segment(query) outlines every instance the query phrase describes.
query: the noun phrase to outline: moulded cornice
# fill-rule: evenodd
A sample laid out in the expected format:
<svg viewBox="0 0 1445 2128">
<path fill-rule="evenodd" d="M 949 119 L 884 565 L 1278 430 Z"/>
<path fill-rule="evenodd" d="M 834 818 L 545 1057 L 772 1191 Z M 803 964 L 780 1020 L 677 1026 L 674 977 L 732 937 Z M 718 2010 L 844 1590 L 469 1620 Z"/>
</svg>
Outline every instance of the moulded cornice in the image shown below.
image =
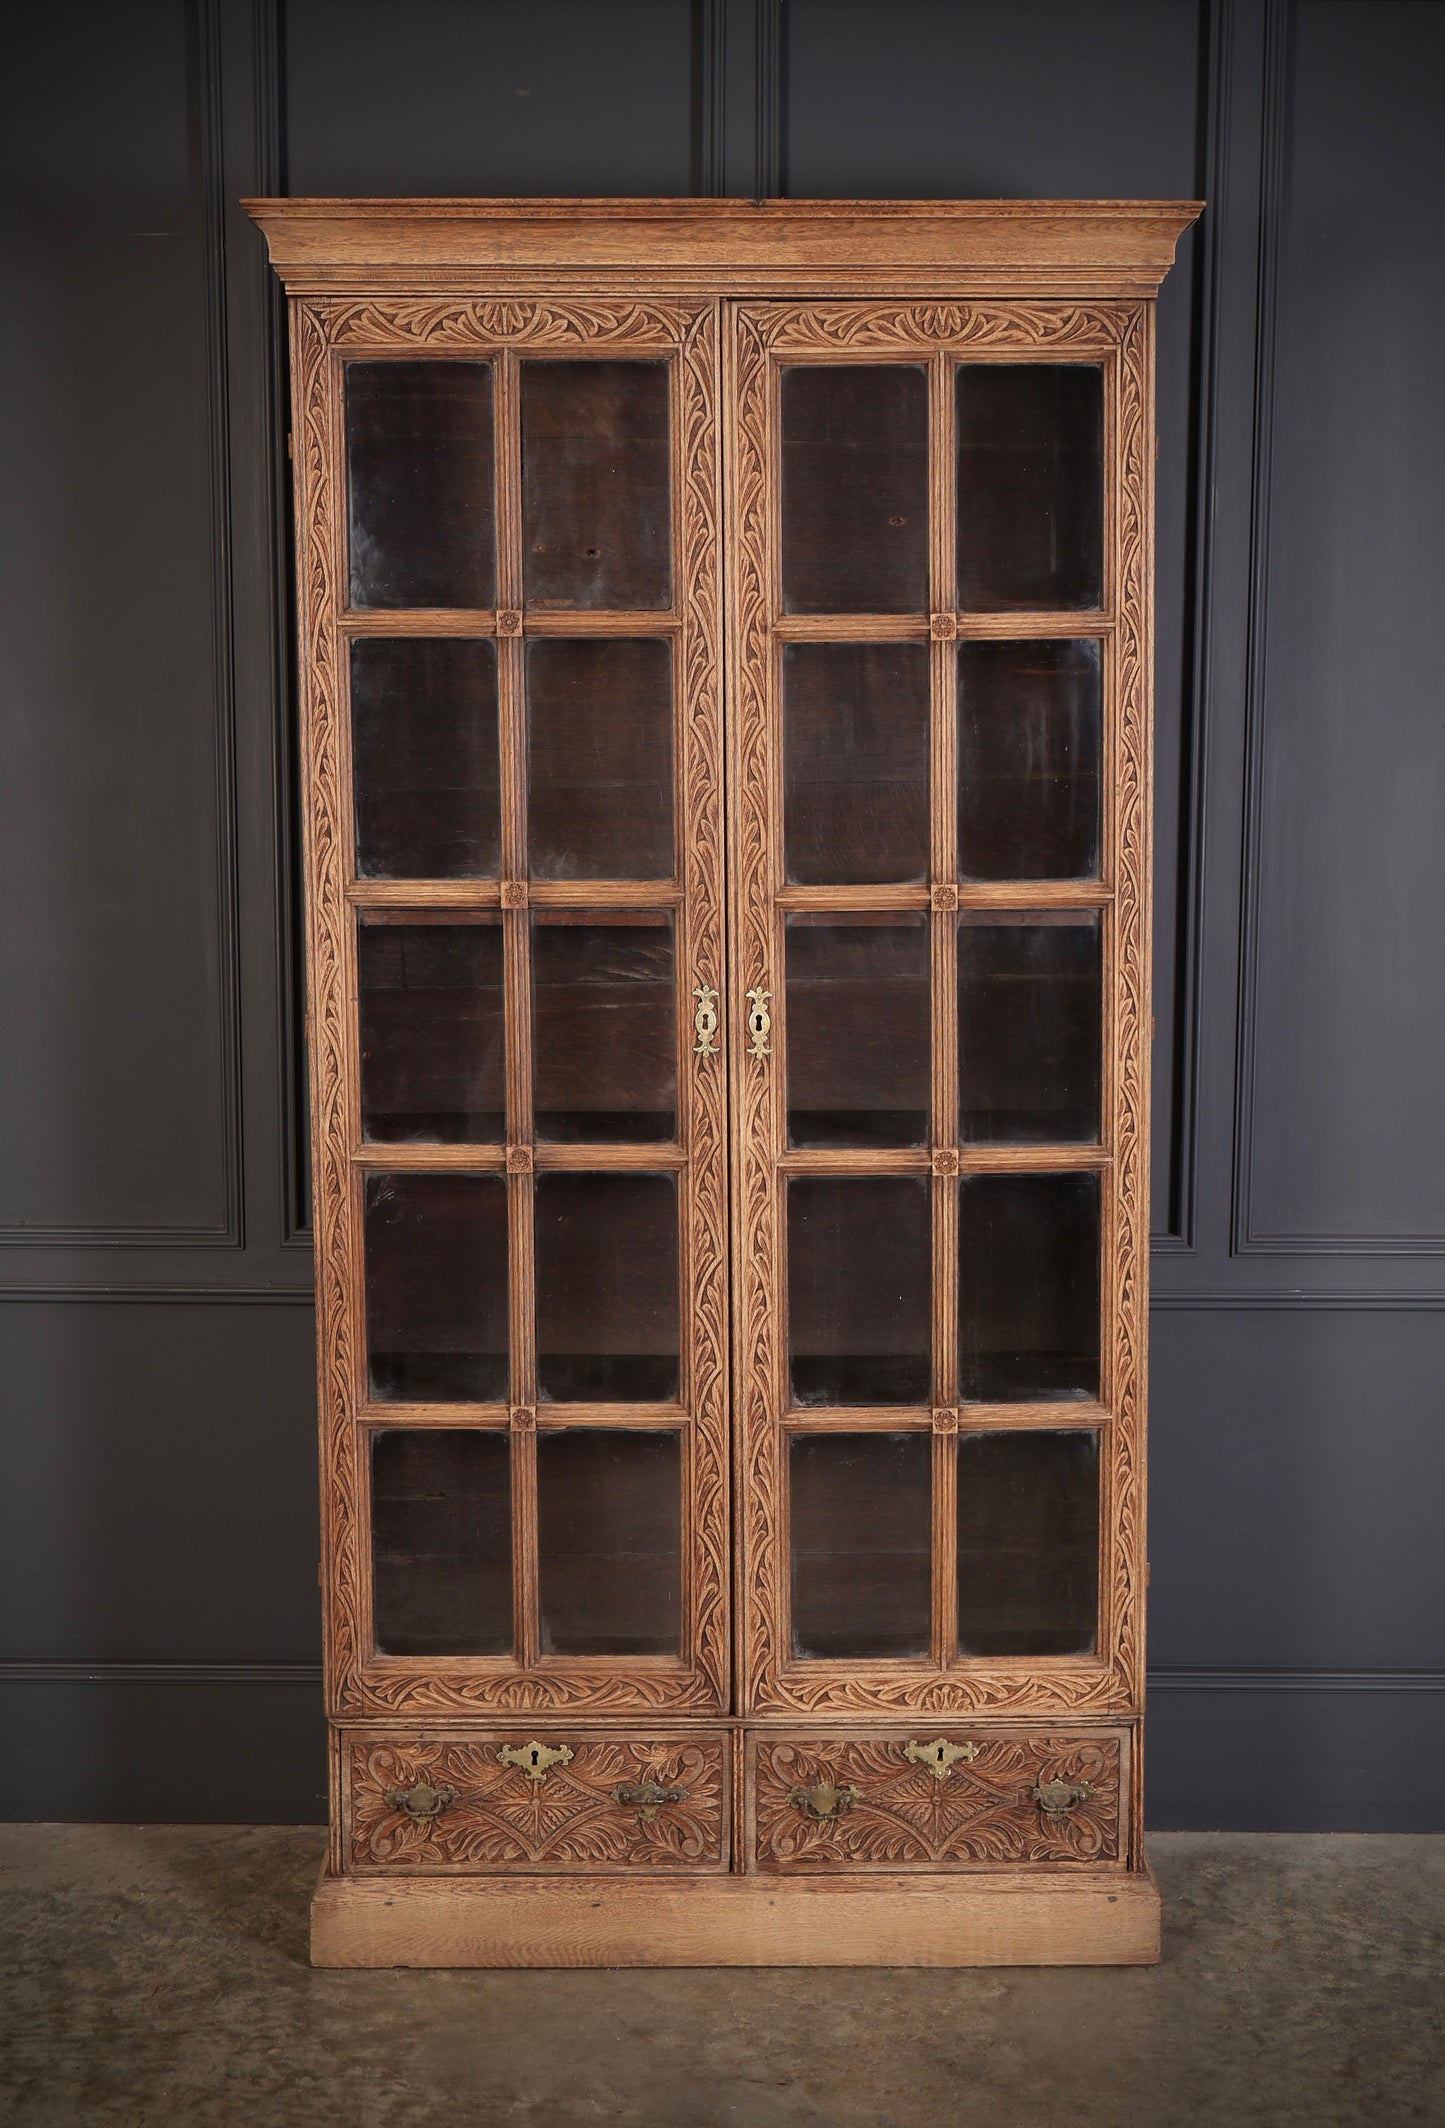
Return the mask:
<svg viewBox="0 0 1445 2128">
<path fill-rule="evenodd" d="M 1202 210 L 1196 201 L 981 200 L 917 201 L 446 199 L 273 199 L 242 202 L 267 238 L 271 262 L 292 294 L 354 290 L 466 290 L 484 276 L 488 291 L 624 293 L 644 286 L 649 294 L 745 295 L 898 292 L 976 296 L 1153 296 L 1173 261 L 1178 238 Z"/>
</svg>

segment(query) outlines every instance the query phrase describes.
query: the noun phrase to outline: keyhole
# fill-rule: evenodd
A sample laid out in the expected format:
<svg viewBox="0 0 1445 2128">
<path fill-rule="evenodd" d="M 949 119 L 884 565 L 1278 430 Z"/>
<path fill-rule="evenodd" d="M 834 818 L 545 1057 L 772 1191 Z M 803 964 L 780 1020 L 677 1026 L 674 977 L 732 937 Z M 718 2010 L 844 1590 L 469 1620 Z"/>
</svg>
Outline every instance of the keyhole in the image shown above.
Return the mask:
<svg viewBox="0 0 1445 2128">
<path fill-rule="evenodd" d="M 900 527 L 907 521 L 903 515 L 892 515 L 888 521 L 891 527 Z"/>
<path fill-rule="evenodd" d="M 530 1764 L 534 1770 L 540 1765 L 540 1750 L 534 1747 L 529 1754 Z"/>
</svg>

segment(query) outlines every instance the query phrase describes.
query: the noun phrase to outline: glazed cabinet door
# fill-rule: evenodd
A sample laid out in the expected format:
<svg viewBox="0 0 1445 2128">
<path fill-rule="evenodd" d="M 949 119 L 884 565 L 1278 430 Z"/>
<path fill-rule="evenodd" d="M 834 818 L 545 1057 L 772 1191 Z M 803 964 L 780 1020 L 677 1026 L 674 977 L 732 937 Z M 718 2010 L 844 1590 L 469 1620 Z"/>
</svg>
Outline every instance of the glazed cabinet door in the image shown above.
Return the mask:
<svg viewBox="0 0 1445 2128">
<path fill-rule="evenodd" d="M 723 970 L 715 304 L 416 300 L 299 301 L 294 316 L 312 925 L 310 942 L 331 1710 L 343 1716 L 719 1708 L 727 1695 L 725 1067 L 717 1009 Z"/>
<path fill-rule="evenodd" d="M 747 1711 L 1125 1710 L 1137 1703 L 1145 1100 L 1148 946 L 1145 530 L 1149 501 L 1148 306 L 888 303 L 740 304 L 729 309 L 727 362 L 734 428 L 730 515 L 733 993 L 750 1015 L 733 1043 L 740 1559 Z"/>
</svg>

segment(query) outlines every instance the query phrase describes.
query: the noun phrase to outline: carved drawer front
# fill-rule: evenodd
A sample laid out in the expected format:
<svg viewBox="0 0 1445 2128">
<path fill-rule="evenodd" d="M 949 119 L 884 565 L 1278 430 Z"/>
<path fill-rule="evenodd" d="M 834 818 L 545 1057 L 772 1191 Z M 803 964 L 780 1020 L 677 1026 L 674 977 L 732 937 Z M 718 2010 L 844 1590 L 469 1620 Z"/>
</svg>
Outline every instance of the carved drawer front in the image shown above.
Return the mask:
<svg viewBox="0 0 1445 2128">
<path fill-rule="evenodd" d="M 1086 1737 L 1045 1732 L 1010 1736 L 932 1726 L 882 1737 L 752 1735 L 748 1747 L 748 1805 L 754 1868 L 764 1871 L 876 1870 L 888 1872 L 1120 1863 L 1125 1852 L 1122 1801 L 1128 1733 L 1114 1730 Z"/>
<path fill-rule="evenodd" d="M 585 1738 L 539 1729 L 522 1736 L 449 1739 L 349 1738 L 345 1746 L 350 1858 L 354 1869 L 485 1872 L 716 1871 L 725 1866 L 727 1740 L 723 1736 L 627 1740 Z"/>
</svg>

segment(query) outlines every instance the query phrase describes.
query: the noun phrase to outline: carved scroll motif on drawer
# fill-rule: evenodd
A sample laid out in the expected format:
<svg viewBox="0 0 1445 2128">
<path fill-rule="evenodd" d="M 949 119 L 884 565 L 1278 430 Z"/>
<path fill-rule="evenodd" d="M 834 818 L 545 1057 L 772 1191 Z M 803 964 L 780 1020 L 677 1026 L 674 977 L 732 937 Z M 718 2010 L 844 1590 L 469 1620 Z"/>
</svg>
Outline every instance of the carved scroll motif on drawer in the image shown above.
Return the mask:
<svg viewBox="0 0 1445 2128">
<path fill-rule="evenodd" d="M 599 1871 L 615 1869 L 721 1869 L 724 1861 L 724 1740 L 635 1742 L 549 1738 L 543 1752 L 492 1738 L 414 1743 L 362 1739 L 349 1745 L 350 1851 L 354 1868 L 478 1871 Z M 422 1816 L 407 1801 L 420 1790 L 451 1795 L 446 1810 Z"/>
<path fill-rule="evenodd" d="M 756 1866 L 763 1870 L 872 1869 L 884 1871 L 965 1867 L 1112 1863 L 1120 1859 L 1121 1744 L 1118 1736 L 998 1738 L 960 1736 L 919 1742 L 908 1739 L 756 1738 L 750 1775 L 754 1809 Z M 847 1809 L 821 1813 L 806 1806 L 806 1799 L 825 1791 L 848 1796 Z"/>
</svg>

